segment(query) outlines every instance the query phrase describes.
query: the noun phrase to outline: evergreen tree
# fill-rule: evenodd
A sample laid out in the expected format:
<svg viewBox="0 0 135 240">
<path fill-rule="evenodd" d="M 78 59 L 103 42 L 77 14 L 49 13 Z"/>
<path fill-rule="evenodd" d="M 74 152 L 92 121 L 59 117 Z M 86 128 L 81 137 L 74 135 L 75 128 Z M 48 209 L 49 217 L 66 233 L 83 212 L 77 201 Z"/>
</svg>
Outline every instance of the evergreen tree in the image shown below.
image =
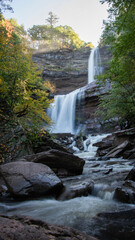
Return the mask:
<svg viewBox="0 0 135 240">
<path fill-rule="evenodd" d="M 51 12 L 49 12 L 49 16 L 46 20 L 46 21 L 51 28 L 53 28 L 58 21 L 59 18 L 54 14 Z"/>
</svg>

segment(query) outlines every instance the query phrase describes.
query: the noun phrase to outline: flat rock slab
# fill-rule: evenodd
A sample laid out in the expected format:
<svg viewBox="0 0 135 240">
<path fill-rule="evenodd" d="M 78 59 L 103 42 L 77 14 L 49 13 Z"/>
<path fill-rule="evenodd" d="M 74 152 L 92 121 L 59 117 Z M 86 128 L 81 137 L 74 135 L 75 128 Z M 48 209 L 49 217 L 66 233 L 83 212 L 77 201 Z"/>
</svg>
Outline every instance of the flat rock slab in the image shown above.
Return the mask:
<svg viewBox="0 0 135 240">
<path fill-rule="evenodd" d="M 15 197 L 20 197 L 24 198 L 31 197 L 38 197 L 44 195 L 58 193 L 63 187 L 63 185 L 61 181 L 49 167 L 45 165 L 31 162 L 19 161 L 15 162 L 9 163 L 0 166 L 0 174 L 4 180 L 7 186 L 10 193 Z"/>
<path fill-rule="evenodd" d="M 86 235 L 82 233 L 77 230 L 67 227 L 66 227 L 51 225 L 39 220 L 35 220 L 30 218 L 24 217 L 18 217 L 16 216 L 12 217 L 0 216 L 0 239 L 5 240 L 16 240 L 14 239 L 21 240 L 27 240 L 25 239 L 32 240 L 82 240 L 97 240 L 96 238 Z"/>
</svg>

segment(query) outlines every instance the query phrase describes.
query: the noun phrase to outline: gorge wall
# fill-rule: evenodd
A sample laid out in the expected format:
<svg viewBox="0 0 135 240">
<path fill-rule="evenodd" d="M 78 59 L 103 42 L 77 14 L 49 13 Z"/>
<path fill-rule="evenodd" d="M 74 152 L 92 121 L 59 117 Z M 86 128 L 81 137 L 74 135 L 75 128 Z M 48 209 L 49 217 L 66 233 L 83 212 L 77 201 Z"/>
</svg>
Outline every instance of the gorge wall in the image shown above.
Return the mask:
<svg viewBox="0 0 135 240">
<path fill-rule="evenodd" d="M 33 55 L 33 61 L 43 68 L 43 72 L 42 75 L 44 80 L 48 80 L 55 85 L 56 89 L 56 94 L 66 94 L 78 88 L 85 86 L 87 83 L 87 79 L 88 73 L 87 69 L 88 65 L 88 60 L 90 53 L 90 48 L 83 48 L 82 50 L 78 50 L 74 51 L 69 49 L 63 49 L 58 51 L 46 52 L 38 53 L 38 52 Z"/>
<path fill-rule="evenodd" d="M 99 97 L 107 91 L 108 86 L 104 89 L 99 89 L 95 83 L 87 84 L 88 80 L 88 60 L 90 55 L 91 49 L 87 47 L 88 48 L 83 48 L 78 50 L 64 49 L 59 50 L 50 52 L 40 52 L 36 51 L 33 55 L 33 61 L 38 64 L 39 68 L 43 69 L 42 74 L 43 80 L 48 80 L 55 85 L 55 90 L 56 88 L 55 94 L 57 95 L 66 94 L 71 92 L 76 89 L 78 89 L 85 86 L 85 90 L 83 96 L 82 94 L 81 101 L 77 101 L 76 114 L 76 123 L 85 125 L 87 132 L 92 133 L 98 132 L 107 131 L 100 121 L 100 118 L 95 116 L 95 113 L 99 104 Z M 108 63 L 111 58 L 111 54 L 108 46 L 99 49 L 101 58 L 102 66 L 105 71 L 108 67 Z"/>
</svg>

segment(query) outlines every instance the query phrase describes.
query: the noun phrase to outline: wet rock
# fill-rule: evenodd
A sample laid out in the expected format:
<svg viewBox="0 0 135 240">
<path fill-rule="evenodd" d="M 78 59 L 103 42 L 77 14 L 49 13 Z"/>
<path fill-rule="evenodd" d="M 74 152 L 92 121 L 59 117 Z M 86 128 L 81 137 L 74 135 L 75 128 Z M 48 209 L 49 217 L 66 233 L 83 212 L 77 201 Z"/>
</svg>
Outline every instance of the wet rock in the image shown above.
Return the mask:
<svg viewBox="0 0 135 240">
<path fill-rule="evenodd" d="M 121 157 L 125 158 L 126 159 L 135 159 L 135 128 L 132 128 L 124 130 L 115 132 L 111 135 L 106 138 L 105 137 L 102 141 L 95 144 L 93 145 L 98 147 L 97 154 L 97 156 L 105 156 L 110 158 Z"/>
<path fill-rule="evenodd" d="M 8 188 L 8 190 L 14 198 L 27 198 L 43 196 L 44 195 L 57 194 L 62 190 L 63 186 L 62 182 L 60 180 L 55 174 L 49 167 L 42 164 L 32 163 L 33 162 L 17 161 L 19 162 L 14 162 L 5 164 L 0 166 L 0 174 L 4 180 Z"/>
<path fill-rule="evenodd" d="M 104 156 L 111 150 L 112 150 L 114 142 L 114 136 L 112 135 L 110 135 L 105 138 L 100 142 L 98 142 L 92 145 L 98 147 L 97 154 L 97 156 L 101 156 L 100 157 Z"/>
<path fill-rule="evenodd" d="M 121 202 L 126 203 L 131 203 L 130 194 L 129 190 L 127 189 L 121 188 L 123 187 L 119 187 L 117 188 L 116 189 L 114 195 L 114 199 L 115 199 Z"/>
<path fill-rule="evenodd" d="M 115 199 L 121 202 L 130 203 L 135 203 L 135 168 L 133 168 L 129 173 L 125 179 L 125 181 L 122 185 L 122 186 L 115 189 L 114 198 Z"/>
<path fill-rule="evenodd" d="M 130 147 L 130 145 L 129 141 L 125 140 L 127 141 L 125 141 L 121 144 L 116 147 L 107 153 L 106 156 L 112 158 L 120 157 L 125 150 L 129 148 L 127 147 Z"/>
<path fill-rule="evenodd" d="M 93 220 L 95 220 L 93 224 L 93 230 L 96 234 L 94 235 L 97 237 L 101 240 L 134 240 L 135 238 L 135 209 L 131 209 L 131 210 L 115 212 L 111 212 L 99 213 L 95 219 Z"/>
<path fill-rule="evenodd" d="M 84 150 L 83 139 L 83 137 L 81 136 L 77 136 L 75 139 L 76 143 L 76 147 L 80 150 Z"/>
<path fill-rule="evenodd" d="M 90 194 L 91 194 L 92 191 L 94 186 L 94 182 L 92 181 L 86 182 L 88 181 L 83 181 L 82 183 L 73 185 L 69 187 L 66 188 L 64 192 L 60 195 L 59 200 L 67 200 L 72 199 L 76 197 L 87 196 Z"/>
<path fill-rule="evenodd" d="M 131 180 L 135 182 L 135 166 L 134 169 L 133 167 L 127 176 L 125 180 Z"/>
<path fill-rule="evenodd" d="M 96 238 L 86 235 L 76 230 L 69 227 L 59 226 L 52 225 L 47 223 L 40 220 L 36 220 L 31 218 L 25 217 L 16 216 L 10 217 L 4 216 L 0 216 L 0 239 L 3 240 L 16 240 L 14 239 L 23 240 L 27 239 L 30 240 L 38 240 L 36 239 L 45 240 L 96 240 Z"/>
<path fill-rule="evenodd" d="M 67 176 L 77 175 L 82 174 L 83 168 L 85 161 L 76 156 L 73 155 L 73 154 L 53 149 L 48 151 L 35 154 L 26 156 L 23 158 L 27 160 L 27 161 L 31 161 L 37 163 L 41 163 L 46 165 L 50 167 L 55 173 L 60 175 L 60 172 L 64 170 L 68 171 L 67 172 Z"/>
<path fill-rule="evenodd" d="M 108 169 L 106 172 L 102 173 L 106 175 L 113 171 L 113 168 Z"/>
<path fill-rule="evenodd" d="M 60 150 L 61 151 L 67 152 L 69 151 L 65 148 L 64 144 L 61 144 L 61 141 L 59 141 L 58 142 L 59 136 L 57 140 L 57 138 L 52 140 L 50 137 L 50 135 L 44 134 L 46 135 L 42 136 L 41 140 L 40 138 L 39 140 L 34 148 L 34 153 L 38 153 L 51 150 L 52 149 Z"/>
</svg>

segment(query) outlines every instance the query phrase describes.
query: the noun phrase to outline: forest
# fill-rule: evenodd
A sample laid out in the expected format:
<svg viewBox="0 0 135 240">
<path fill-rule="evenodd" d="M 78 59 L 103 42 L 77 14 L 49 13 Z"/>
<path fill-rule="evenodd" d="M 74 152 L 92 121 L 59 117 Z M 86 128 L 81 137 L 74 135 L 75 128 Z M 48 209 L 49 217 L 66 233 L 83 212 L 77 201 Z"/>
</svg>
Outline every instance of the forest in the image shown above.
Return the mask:
<svg viewBox="0 0 135 240">
<path fill-rule="evenodd" d="M 48 15 L 44 17 L 44 23 L 34 25 L 26 30 L 23 25 L 18 24 L 14 18 L 6 19 L 5 12 L 13 12 L 12 3 L 16 0 L 0 0 L 0 240 L 32 240 L 42 239 L 53 240 L 135 240 L 135 234 L 135 0 L 83 0 L 91 9 L 95 2 L 108 6 L 108 19 L 103 21 L 102 34 L 96 48 L 91 41 L 87 42 L 80 39 L 79 34 L 69 25 L 59 25 L 60 19 L 54 12 L 48 10 Z M 72 0 L 66 6 L 72 7 L 73 2 L 79 4 L 82 0 Z M 39 0 L 46 7 L 45 1 Z M 62 2 L 67 4 L 66 0 Z"/>
</svg>

